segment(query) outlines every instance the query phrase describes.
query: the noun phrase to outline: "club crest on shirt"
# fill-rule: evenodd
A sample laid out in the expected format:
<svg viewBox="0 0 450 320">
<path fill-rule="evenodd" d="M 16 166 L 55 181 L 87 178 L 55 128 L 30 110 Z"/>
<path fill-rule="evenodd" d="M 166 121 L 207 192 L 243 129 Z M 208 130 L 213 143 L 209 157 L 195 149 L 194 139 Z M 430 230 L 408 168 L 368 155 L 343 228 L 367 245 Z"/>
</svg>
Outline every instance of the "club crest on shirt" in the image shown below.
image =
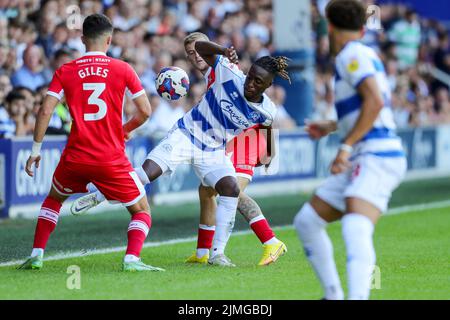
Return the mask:
<svg viewBox="0 0 450 320">
<path fill-rule="evenodd" d="M 347 70 L 351 73 L 356 72 L 359 68 L 359 63 L 357 59 L 358 58 L 353 58 L 347 66 Z"/>
<path fill-rule="evenodd" d="M 258 112 L 254 111 L 250 113 L 250 118 L 251 118 L 253 122 L 257 122 L 259 118 L 259 116 Z"/>
</svg>

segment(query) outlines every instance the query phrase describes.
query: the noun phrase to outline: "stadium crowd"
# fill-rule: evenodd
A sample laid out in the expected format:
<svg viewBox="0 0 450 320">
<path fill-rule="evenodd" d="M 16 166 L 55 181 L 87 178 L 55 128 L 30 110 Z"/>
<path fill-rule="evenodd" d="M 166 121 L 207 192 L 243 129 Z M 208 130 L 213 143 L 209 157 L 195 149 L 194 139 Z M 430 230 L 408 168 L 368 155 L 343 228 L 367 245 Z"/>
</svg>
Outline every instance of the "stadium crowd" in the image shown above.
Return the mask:
<svg viewBox="0 0 450 320">
<path fill-rule="evenodd" d="M 91 0 L 16 0 L 0 1 L 0 138 L 31 135 L 34 127 L 35 116 L 53 73 L 59 66 L 82 55 L 85 49 L 80 39 L 82 18 L 96 12 L 104 12 L 112 21 L 115 28 L 112 45 L 108 53 L 112 57 L 124 59 L 134 67 L 149 95 L 154 112 L 151 118 L 136 134 L 159 138 L 165 134 L 181 116 L 199 101 L 206 88 L 201 75 L 188 64 L 183 47 L 183 38 L 192 31 L 201 31 L 208 35 L 210 39 L 226 46 L 233 45 L 239 54 L 241 68 L 246 72 L 254 59 L 273 52 L 272 37 L 272 0 L 136 0 L 132 1 L 116 0 L 95 1 Z M 444 26 L 435 21 L 419 18 L 414 12 L 403 6 L 383 5 L 381 9 L 381 20 L 383 32 L 368 30 L 363 41 L 377 49 L 383 58 L 393 93 L 392 102 L 398 127 L 429 125 L 450 123 L 450 99 L 448 86 L 423 73 L 420 65 L 430 63 L 445 72 L 450 74 L 450 57 L 448 33 Z M 335 117 L 333 102 L 332 78 L 333 74 L 332 61 L 328 50 L 327 27 L 323 14 L 324 0 L 312 1 L 313 38 L 316 45 L 316 95 L 315 108 L 312 119 L 326 119 Z M 174 65 L 187 70 L 192 84 L 188 97 L 170 103 L 157 96 L 154 80 L 159 70 L 167 65 Z M 280 110 L 274 125 L 279 128 L 295 128 L 295 123 L 283 106 L 286 94 L 282 87 L 276 86 L 267 91 Z M 55 111 L 50 123 L 48 134 L 67 134 L 70 129 L 70 114 L 62 102 Z M 132 105 L 129 100 L 125 107 L 124 118 L 130 114 Z"/>
</svg>

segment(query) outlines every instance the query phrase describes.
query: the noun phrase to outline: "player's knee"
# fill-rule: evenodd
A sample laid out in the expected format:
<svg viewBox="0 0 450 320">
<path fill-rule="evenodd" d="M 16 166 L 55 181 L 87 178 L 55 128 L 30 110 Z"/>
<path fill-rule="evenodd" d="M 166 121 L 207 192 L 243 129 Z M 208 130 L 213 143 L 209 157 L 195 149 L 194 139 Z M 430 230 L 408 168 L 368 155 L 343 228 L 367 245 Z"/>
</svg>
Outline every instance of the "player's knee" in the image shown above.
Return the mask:
<svg viewBox="0 0 450 320">
<path fill-rule="evenodd" d="M 156 179 L 161 175 L 162 175 L 162 169 L 153 161 L 149 159 L 147 159 L 142 166 L 142 168 L 150 181 L 154 181 Z"/>
<path fill-rule="evenodd" d="M 60 194 L 52 187 L 47 197 L 55 201 L 62 203 L 68 198 L 68 196 L 64 196 Z"/>
<path fill-rule="evenodd" d="M 225 177 L 216 184 L 216 189 L 219 194 L 219 195 L 224 196 L 231 197 L 235 197 L 235 198 L 239 197 L 240 191 L 239 187 L 237 183 L 236 179 L 235 179 L 231 177 Z"/>
<path fill-rule="evenodd" d="M 306 232 L 311 229 L 313 222 L 313 218 L 318 215 L 317 214 L 312 207 L 307 201 L 302 207 L 297 214 L 294 219 L 294 225 L 297 231 L 300 233 Z"/>
</svg>

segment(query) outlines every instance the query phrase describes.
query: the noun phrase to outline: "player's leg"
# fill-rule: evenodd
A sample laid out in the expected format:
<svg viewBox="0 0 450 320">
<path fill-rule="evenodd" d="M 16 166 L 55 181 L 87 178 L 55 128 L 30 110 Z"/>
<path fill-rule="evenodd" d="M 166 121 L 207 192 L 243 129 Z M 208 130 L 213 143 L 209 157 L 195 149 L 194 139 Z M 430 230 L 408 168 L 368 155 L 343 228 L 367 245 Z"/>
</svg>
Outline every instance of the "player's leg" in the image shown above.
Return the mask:
<svg viewBox="0 0 450 320">
<path fill-rule="evenodd" d="M 149 184 L 163 174 L 175 170 L 176 165 L 171 160 L 171 154 L 168 154 L 160 143 L 148 155 L 142 166 L 133 169 L 143 185 Z M 71 207 L 71 213 L 74 215 L 84 215 L 90 210 L 106 200 L 105 196 L 94 184 L 89 184 L 88 187 L 90 193 L 75 200 Z M 169 137 L 162 141 L 166 141 L 164 145 L 167 145 Z"/>
<path fill-rule="evenodd" d="M 114 201 L 122 203 L 131 214 L 131 221 L 130 221 L 127 234 L 128 242 L 126 253 L 123 262 L 123 271 L 158 271 L 161 269 L 145 265 L 140 259 L 140 254 L 145 240 L 151 227 L 151 222 L 150 209 L 147 201 L 145 189 L 131 165 L 127 160 L 122 163 L 114 166 L 104 167 L 97 167 L 93 169 L 90 175 L 92 178 L 92 182 L 105 196 L 108 201 Z"/>
<path fill-rule="evenodd" d="M 212 246 L 215 230 L 215 215 L 217 207 L 216 199 L 217 193 L 213 188 L 205 186 L 201 184 L 198 188 L 200 204 L 200 222 L 198 232 L 197 248 L 195 253 L 186 260 L 187 263 L 207 263 L 209 258 L 209 252 Z"/>
<path fill-rule="evenodd" d="M 334 259 L 333 248 L 331 241 L 326 231 L 326 227 L 330 223 L 340 219 L 345 211 L 345 203 L 343 193 L 347 179 L 345 174 L 329 177 L 317 191 L 310 201 L 304 204 L 294 219 L 294 224 L 299 238 L 303 245 L 305 254 L 316 274 L 320 282 L 324 292 L 324 298 L 330 300 L 340 300 L 344 298 L 343 290 L 341 284 Z"/>
<path fill-rule="evenodd" d="M 60 161 L 53 175 L 52 186 L 47 196 L 43 202 L 41 207 L 36 226 L 33 245 L 33 249 L 29 259 L 18 268 L 24 269 L 38 269 L 42 268 L 44 251 L 50 236 L 56 227 L 59 218 L 60 210 L 64 201 L 73 194 L 87 191 L 86 187 L 87 181 L 79 171 L 77 167 L 72 163 Z"/>
<path fill-rule="evenodd" d="M 342 232 L 346 247 L 347 255 L 347 265 L 348 299 L 368 299 L 370 294 L 370 287 L 373 270 L 376 260 L 373 238 L 374 227 L 382 213 L 387 210 L 389 200 L 393 191 L 399 184 L 403 178 L 407 166 L 404 157 L 379 157 L 371 155 L 364 155 L 359 157 L 354 161 L 351 181 L 344 193 L 346 200 L 346 213 L 342 220 Z"/>
<path fill-rule="evenodd" d="M 131 220 L 129 225 L 127 234 L 128 242 L 125 256 L 123 262 L 123 271 L 165 271 L 164 269 L 151 266 L 143 263 L 141 260 L 140 256 L 143 245 L 151 227 L 151 217 L 150 208 L 146 196 L 143 196 L 138 202 L 127 207 L 127 209 L 131 215 Z"/>
<path fill-rule="evenodd" d="M 63 196 L 57 193 L 52 186 L 52 188 L 44 201 L 43 201 L 38 218 L 35 230 L 33 248 L 30 256 L 24 263 L 20 265 L 19 269 L 41 269 L 43 266 L 43 258 L 45 249 L 49 238 L 56 226 L 59 217 L 59 213 L 63 202 L 69 197 L 67 196 Z"/>
<path fill-rule="evenodd" d="M 236 212 L 240 190 L 236 178 L 232 175 L 230 176 L 223 176 L 217 183 L 213 184 L 219 196 L 216 214 L 216 228 L 211 255 L 209 262 L 211 264 L 216 264 L 226 266 L 235 266 L 225 255 L 224 251 L 232 232 L 234 225 Z M 215 173 L 214 172 L 204 177 L 207 182 Z"/>
<path fill-rule="evenodd" d="M 370 203 L 362 199 L 350 197 L 346 199 L 347 212 L 342 219 L 342 232 L 346 247 L 347 255 L 347 268 L 348 294 L 348 299 L 355 300 L 366 300 L 369 298 L 371 278 L 376 259 L 375 251 L 372 239 L 375 225 L 381 215 L 381 211 Z"/>
<path fill-rule="evenodd" d="M 254 199 L 248 196 L 244 191 L 250 182 L 249 178 L 242 176 L 237 176 L 238 182 L 241 191 L 239 197 L 238 206 L 238 210 L 249 224 L 251 228 L 262 244 L 263 246 L 263 255 L 258 264 L 259 265 L 268 265 L 274 262 L 282 255 L 287 252 L 286 245 L 276 237 L 268 222 L 264 216 L 261 209 Z"/>
</svg>

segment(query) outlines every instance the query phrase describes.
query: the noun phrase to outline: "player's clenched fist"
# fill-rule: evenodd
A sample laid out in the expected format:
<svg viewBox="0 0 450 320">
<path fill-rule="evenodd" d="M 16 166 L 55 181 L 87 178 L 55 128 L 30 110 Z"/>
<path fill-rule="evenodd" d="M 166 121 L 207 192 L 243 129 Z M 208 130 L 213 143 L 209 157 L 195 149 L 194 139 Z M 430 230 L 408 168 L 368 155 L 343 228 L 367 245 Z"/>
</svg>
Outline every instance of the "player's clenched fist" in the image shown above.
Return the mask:
<svg viewBox="0 0 450 320">
<path fill-rule="evenodd" d="M 325 120 L 310 122 L 312 121 L 305 120 L 306 125 L 305 126 L 305 130 L 309 135 L 311 138 L 315 139 L 319 139 L 333 132 L 337 129 L 337 125 L 335 121 L 331 120 Z"/>
<path fill-rule="evenodd" d="M 234 47 L 232 45 L 231 47 L 226 49 L 225 54 L 225 56 L 229 59 L 231 63 L 236 64 L 238 64 L 238 56 L 236 51 Z"/>
<path fill-rule="evenodd" d="M 35 167 L 38 168 L 39 168 L 39 164 L 41 159 L 41 156 L 39 155 L 35 157 L 30 156 L 27 161 L 26 164 L 25 170 L 27 174 L 31 177 L 35 176 L 34 175 L 34 171 L 33 173 L 32 167 L 33 163 L 35 163 Z"/>
</svg>

